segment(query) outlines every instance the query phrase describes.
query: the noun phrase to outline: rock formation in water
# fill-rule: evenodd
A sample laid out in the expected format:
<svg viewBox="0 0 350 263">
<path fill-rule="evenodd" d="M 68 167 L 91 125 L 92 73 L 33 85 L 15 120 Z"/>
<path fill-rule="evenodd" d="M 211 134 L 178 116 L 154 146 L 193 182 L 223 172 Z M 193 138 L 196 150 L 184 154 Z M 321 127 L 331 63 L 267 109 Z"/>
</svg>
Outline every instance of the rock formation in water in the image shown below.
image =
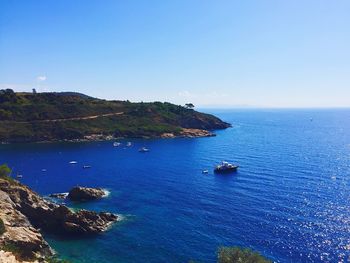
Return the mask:
<svg viewBox="0 0 350 263">
<path fill-rule="evenodd" d="M 87 201 L 92 200 L 99 199 L 105 196 L 106 194 L 104 190 L 100 188 L 93 188 L 81 187 L 77 186 L 70 190 L 68 196 L 67 196 L 70 200 L 75 201 Z"/>
<path fill-rule="evenodd" d="M 0 217 L 4 226 L 4 231 L 0 232 L 0 247 L 4 250 L 10 251 L 22 258 L 37 259 L 42 259 L 52 255 L 53 252 L 38 229 L 43 230 L 49 233 L 76 235 L 87 235 L 96 234 L 104 231 L 114 222 L 118 219 L 117 215 L 111 213 L 101 212 L 100 213 L 84 210 L 74 212 L 64 205 L 59 205 L 48 201 L 38 195 L 27 187 L 14 180 L 7 178 L 0 178 Z"/>
</svg>

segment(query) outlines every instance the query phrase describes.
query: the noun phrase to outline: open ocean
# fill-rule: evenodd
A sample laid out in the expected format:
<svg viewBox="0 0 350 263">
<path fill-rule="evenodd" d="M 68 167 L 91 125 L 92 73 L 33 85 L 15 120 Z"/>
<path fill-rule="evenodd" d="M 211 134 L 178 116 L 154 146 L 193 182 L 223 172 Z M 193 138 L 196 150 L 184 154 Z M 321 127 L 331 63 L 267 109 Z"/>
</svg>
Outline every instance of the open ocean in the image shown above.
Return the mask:
<svg viewBox="0 0 350 263">
<path fill-rule="evenodd" d="M 75 263 L 148 262 L 187 262 L 192 259 L 198 262 L 215 262 L 217 249 L 221 246 L 238 246 L 249 247 L 277 262 L 350 262 L 350 110 L 315 110 L 214 110 L 210 112 L 233 124 L 233 128 L 216 132 L 217 136 L 212 138 L 132 140 L 133 147 L 113 147 L 111 142 L 0 145 L 0 163 L 8 163 L 15 173 L 19 171 L 24 176 L 20 180 L 42 195 L 67 191 L 75 185 L 106 188 L 111 192 L 108 197 L 98 201 L 77 204 L 67 203 L 72 207 L 114 212 L 121 215 L 122 220 L 107 232 L 93 238 L 67 239 L 46 235 L 46 239 L 61 256 Z M 212 168 L 223 159 L 240 165 L 238 173 L 230 175 L 213 175 Z M 138 148 L 147 146 L 151 151 L 147 153 L 139 153 Z M 83 169 L 82 165 L 91 165 L 92 169 Z M 202 174 L 203 169 L 209 169 L 209 175 Z M 68 163 L 73 160 L 79 161 L 75 166 Z"/>
</svg>

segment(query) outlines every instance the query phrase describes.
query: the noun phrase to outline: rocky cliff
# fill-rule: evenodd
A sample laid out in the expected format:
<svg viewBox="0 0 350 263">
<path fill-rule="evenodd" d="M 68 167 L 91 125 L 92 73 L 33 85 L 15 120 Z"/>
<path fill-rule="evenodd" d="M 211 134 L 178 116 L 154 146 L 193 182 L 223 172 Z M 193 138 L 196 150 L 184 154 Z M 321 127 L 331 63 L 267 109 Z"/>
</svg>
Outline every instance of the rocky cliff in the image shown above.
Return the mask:
<svg viewBox="0 0 350 263">
<path fill-rule="evenodd" d="M 48 201 L 44 199 L 27 187 L 14 180 L 7 178 L 0 178 L 0 219 L 2 220 L 4 227 L 3 233 L 0 232 L 0 249 L 11 252 L 22 260 L 37 260 L 42 261 L 46 258 L 53 255 L 53 252 L 41 234 L 41 230 L 49 233 L 53 233 L 61 235 L 90 235 L 99 233 L 107 230 L 110 225 L 118 219 L 117 215 L 104 212 L 97 213 L 92 211 L 82 210 L 74 212 L 64 205 L 59 205 Z"/>
</svg>

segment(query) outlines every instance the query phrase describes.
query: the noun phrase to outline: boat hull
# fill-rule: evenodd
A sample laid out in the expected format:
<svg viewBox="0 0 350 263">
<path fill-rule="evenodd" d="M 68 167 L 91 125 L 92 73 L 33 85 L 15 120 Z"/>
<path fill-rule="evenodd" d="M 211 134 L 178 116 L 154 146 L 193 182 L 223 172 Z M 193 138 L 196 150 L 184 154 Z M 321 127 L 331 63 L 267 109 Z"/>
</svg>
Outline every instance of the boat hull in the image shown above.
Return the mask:
<svg viewBox="0 0 350 263">
<path fill-rule="evenodd" d="M 238 167 L 239 166 L 235 166 L 235 167 L 223 169 L 216 168 L 214 169 L 214 173 L 219 174 L 224 174 L 233 173 L 237 171 Z"/>
</svg>

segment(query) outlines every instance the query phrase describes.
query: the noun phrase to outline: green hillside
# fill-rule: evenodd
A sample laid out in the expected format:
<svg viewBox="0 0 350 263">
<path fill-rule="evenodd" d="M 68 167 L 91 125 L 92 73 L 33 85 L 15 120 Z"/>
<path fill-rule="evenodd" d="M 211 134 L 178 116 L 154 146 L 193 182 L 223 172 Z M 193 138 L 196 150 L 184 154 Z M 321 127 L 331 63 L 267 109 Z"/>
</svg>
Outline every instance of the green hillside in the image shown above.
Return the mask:
<svg viewBox="0 0 350 263">
<path fill-rule="evenodd" d="M 70 92 L 62 93 L 16 93 L 11 90 L 0 90 L 0 142 L 24 142 L 81 139 L 88 135 L 97 134 L 112 135 L 116 137 L 157 137 L 165 133 L 179 134 L 183 128 L 191 128 L 208 130 L 223 129 L 229 127 L 230 125 L 211 115 L 198 112 L 192 109 L 168 103 L 155 102 L 151 103 L 132 103 L 128 101 L 110 101 L 93 98 L 82 94 Z"/>
</svg>

